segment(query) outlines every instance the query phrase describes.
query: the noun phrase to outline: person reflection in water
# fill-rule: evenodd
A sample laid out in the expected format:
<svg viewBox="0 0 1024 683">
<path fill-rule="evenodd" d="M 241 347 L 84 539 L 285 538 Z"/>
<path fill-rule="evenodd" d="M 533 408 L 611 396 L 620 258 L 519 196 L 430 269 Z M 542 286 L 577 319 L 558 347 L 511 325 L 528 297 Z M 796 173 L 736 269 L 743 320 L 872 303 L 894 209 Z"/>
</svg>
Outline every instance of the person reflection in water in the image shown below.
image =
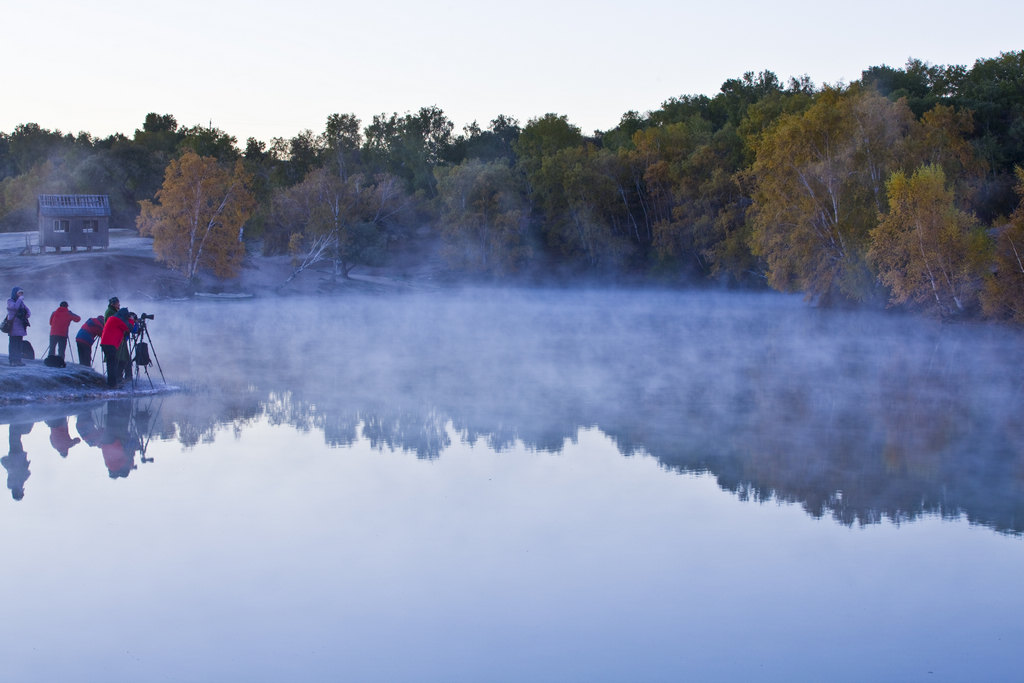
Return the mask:
<svg viewBox="0 0 1024 683">
<path fill-rule="evenodd" d="M 85 442 L 88 446 L 98 447 L 104 431 L 96 426 L 92 411 L 87 411 L 78 415 L 76 419 L 76 428 L 81 440 Z"/>
<path fill-rule="evenodd" d="M 136 466 L 134 462 L 135 450 L 130 432 L 131 401 L 114 401 L 107 404 L 106 425 L 100 440 L 100 446 L 110 478 L 115 478 L 127 477 Z"/>
<path fill-rule="evenodd" d="M 76 445 L 81 442 L 81 438 L 72 438 L 69 432 L 68 419 L 65 415 L 65 417 L 47 420 L 46 424 L 50 429 L 50 443 L 62 458 L 66 458 L 71 447 Z"/>
<path fill-rule="evenodd" d="M 25 483 L 30 475 L 29 467 L 30 463 L 21 442 L 22 436 L 30 432 L 34 424 L 9 424 L 9 442 L 10 446 L 8 455 L 0 458 L 0 463 L 7 471 L 7 485 L 10 490 L 14 500 L 21 500 L 24 496 Z"/>
</svg>

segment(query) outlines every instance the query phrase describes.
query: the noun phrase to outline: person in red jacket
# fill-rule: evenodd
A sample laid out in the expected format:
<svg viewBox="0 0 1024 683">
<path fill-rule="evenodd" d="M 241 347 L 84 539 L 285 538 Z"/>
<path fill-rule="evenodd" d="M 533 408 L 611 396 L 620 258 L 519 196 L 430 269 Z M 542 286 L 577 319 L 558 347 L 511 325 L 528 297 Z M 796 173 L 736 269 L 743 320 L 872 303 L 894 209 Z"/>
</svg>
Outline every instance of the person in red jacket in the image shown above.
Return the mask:
<svg viewBox="0 0 1024 683">
<path fill-rule="evenodd" d="M 106 407 L 106 423 L 99 444 L 108 473 L 109 477 L 113 479 L 127 477 L 136 467 L 134 460 L 138 440 L 132 436 L 130 428 L 132 405 L 130 401 L 110 401 Z"/>
<path fill-rule="evenodd" d="M 70 448 L 80 443 L 83 440 L 79 437 L 71 438 L 69 431 L 68 419 L 65 415 L 64 417 L 45 421 L 46 425 L 50 428 L 50 443 L 62 458 L 67 458 Z"/>
<path fill-rule="evenodd" d="M 128 309 L 122 307 L 116 314 L 107 318 L 100 339 L 100 344 L 106 365 L 107 387 L 116 387 L 123 375 L 123 370 L 120 366 L 118 355 L 118 350 L 130 330 L 128 315 Z"/>
<path fill-rule="evenodd" d="M 81 322 L 81 317 L 70 310 L 67 301 L 61 301 L 57 309 L 50 315 L 50 331 L 48 356 L 58 355 L 63 362 L 68 342 L 69 328 L 71 322 Z"/>
</svg>

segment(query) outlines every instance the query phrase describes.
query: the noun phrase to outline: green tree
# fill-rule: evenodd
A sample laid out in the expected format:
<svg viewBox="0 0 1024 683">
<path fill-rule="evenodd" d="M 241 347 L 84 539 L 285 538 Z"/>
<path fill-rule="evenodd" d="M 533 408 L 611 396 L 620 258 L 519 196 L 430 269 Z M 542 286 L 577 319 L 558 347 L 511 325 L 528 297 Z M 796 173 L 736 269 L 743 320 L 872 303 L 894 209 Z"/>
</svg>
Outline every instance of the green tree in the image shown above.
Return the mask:
<svg viewBox="0 0 1024 683">
<path fill-rule="evenodd" d="M 954 94 L 966 71 L 963 67 L 956 66 L 952 67 L 938 66 L 911 57 L 903 69 L 897 69 L 886 65 L 874 66 L 862 71 L 861 83 L 893 101 L 904 99 L 914 114 L 919 117 L 936 106 L 949 101 Z"/>
<path fill-rule="evenodd" d="M 369 161 L 381 170 L 404 179 L 412 192 L 423 192 L 428 199 L 436 196 L 436 181 L 434 169 L 449 159 L 453 142 L 452 133 L 454 126 L 439 107 L 422 107 L 416 114 L 408 113 L 400 117 L 396 112 L 389 117 L 383 114 L 374 116 L 372 122 L 364 130 L 365 142 L 363 148 Z"/>
<path fill-rule="evenodd" d="M 443 255 L 449 267 L 470 272 L 503 276 L 520 272 L 528 265 L 533 253 L 529 238 L 529 205 L 523 178 L 504 161 L 483 162 L 477 159 L 471 159 L 453 168 L 439 171 L 438 191 L 442 206 L 441 215 Z"/>
<path fill-rule="evenodd" d="M 302 182 L 278 192 L 273 199 L 272 219 L 278 231 L 288 235 L 288 250 L 294 256 L 295 267 L 285 284 L 304 271 L 324 262 L 331 267 L 333 276 L 348 278 L 352 269 L 359 265 L 373 265 L 383 262 L 389 237 L 387 225 L 406 208 L 410 201 L 399 180 L 391 176 L 380 175 L 370 181 L 363 175 L 351 175 L 344 179 L 325 168 L 312 170 Z"/>
<path fill-rule="evenodd" d="M 62 134 L 59 130 L 52 131 L 41 127 L 35 123 L 19 124 L 7 139 L 8 153 L 13 163 L 14 175 L 28 172 L 32 167 L 48 160 L 56 160 L 66 154 L 75 144 L 74 136 Z"/>
<path fill-rule="evenodd" d="M 196 125 L 192 127 L 181 129 L 179 133 L 181 137 L 178 147 L 179 151 L 189 150 L 200 156 L 212 157 L 224 162 L 233 162 L 239 159 L 241 155 L 237 147 L 237 139 L 216 127 Z"/>
<path fill-rule="evenodd" d="M 743 141 L 730 123 L 712 135 L 705 133 L 692 141 L 692 147 L 669 166 L 668 192 L 671 198 L 670 216 L 654 223 L 654 245 L 663 263 L 670 263 L 700 276 L 725 276 L 736 282 L 750 281 L 755 270 L 755 261 L 749 249 L 745 213 L 750 201 L 740 186 L 737 175 L 743 159 Z"/>
<path fill-rule="evenodd" d="M 178 124 L 174 116 L 169 114 L 160 115 L 151 112 L 146 115 L 142 129 L 135 129 L 133 141 L 152 153 L 161 153 L 168 156 L 173 154 L 177 149 L 183 135 L 179 130 Z"/>
<path fill-rule="evenodd" d="M 589 269 L 613 270 L 620 268 L 631 251 L 627 235 L 629 222 L 617 193 L 618 184 L 615 177 L 615 155 L 589 144 L 563 148 L 543 158 L 540 169 L 533 174 L 533 198 L 543 212 L 546 243 L 568 265 L 581 265 Z"/>
<path fill-rule="evenodd" d="M 531 119 L 523 129 L 514 146 L 518 160 L 526 175 L 528 182 L 532 185 L 535 177 L 540 171 L 545 159 L 564 149 L 581 145 L 583 138 L 580 128 L 569 123 L 567 116 L 548 113 L 542 117 Z"/>
<path fill-rule="evenodd" d="M 746 114 L 748 107 L 769 96 L 778 95 L 783 92 L 782 86 L 776 75 L 770 71 L 763 71 L 755 76 L 751 70 L 738 79 L 728 79 L 722 84 L 719 95 L 712 99 L 709 108 L 709 118 L 716 131 L 728 124 L 738 126 Z"/>
<path fill-rule="evenodd" d="M 959 85 L 954 103 L 960 108 L 972 111 L 976 129 L 975 141 L 980 153 L 994 173 L 1007 173 L 1011 178 L 1014 166 L 1024 163 L 1024 50 L 1002 53 L 996 58 L 979 59 L 964 75 Z"/>
<path fill-rule="evenodd" d="M 617 151 L 624 148 L 631 148 L 633 136 L 639 131 L 647 127 L 647 122 L 637 111 L 631 110 L 622 115 L 618 125 L 612 129 L 599 134 L 601 146 L 612 151 Z"/>
<path fill-rule="evenodd" d="M 988 173 L 986 181 L 972 197 L 977 214 L 988 223 L 1010 214 L 1016 205 L 1014 166 L 1024 165 L 1024 50 L 1002 53 L 997 58 L 978 59 L 957 84 L 956 92 L 951 103 L 956 109 L 971 111 L 975 128 L 970 139 L 981 159 L 985 162 Z"/>
<path fill-rule="evenodd" d="M 344 180 L 357 169 L 360 159 L 360 148 L 362 144 L 362 136 L 360 130 L 360 120 L 353 114 L 335 114 L 330 115 L 327 120 L 324 136 L 327 157 L 334 173 Z"/>
<path fill-rule="evenodd" d="M 679 97 L 673 97 L 665 101 L 658 110 L 650 112 L 648 119 L 648 125 L 656 126 L 670 124 L 688 120 L 695 116 L 711 121 L 711 112 L 712 100 L 704 95 L 687 95 Z"/>
<path fill-rule="evenodd" d="M 567 265 L 607 269 L 620 267 L 631 252 L 628 235 L 632 229 L 632 221 L 628 213 L 628 202 L 623 204 L 619 191 L 627 182 L 628 172 L 613 152 L 602 150 L 584 139 L 579 128 L 569 123 L 566 116 L 550 113 L 528 122 L 515 145 L 519 168 L 523 172 L 546 246 L 555 259 Z"/>
<path fill-rule="evenodd" d="M 507 165 L 515 162 L 514 146 L 521 132 L 517 119 L 500 115 L 491 121 L 487 129 L 482 129 L 475 121 L 464 127 L 463 134 L 454 141 L 451 162 L 460 163 L 468 159 L 475 159 L 486 162 L 503 159 Z"/>
<path fill-rule="evenodd" d="M 999 319 L 1009 319 L 1024 325 L 1024 168 L 1019 166 L 1014 170 L 1017 181 L 1016 189 L 1019 200 L 1018 205 L 1007 224 L 997 227 L 994 231 L 994 253 L 993 266 L 987 278 L 982 298 L 983 310 L 987 316 Z"/>
</svg>

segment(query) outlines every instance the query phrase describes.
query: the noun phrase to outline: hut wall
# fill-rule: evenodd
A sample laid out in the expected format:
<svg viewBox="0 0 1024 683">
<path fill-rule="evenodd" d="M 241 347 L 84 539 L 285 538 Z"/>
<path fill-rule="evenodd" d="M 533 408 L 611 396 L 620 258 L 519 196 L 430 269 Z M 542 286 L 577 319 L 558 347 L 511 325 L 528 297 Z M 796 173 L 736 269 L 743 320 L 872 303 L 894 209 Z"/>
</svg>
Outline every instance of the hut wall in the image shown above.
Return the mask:
<svg viewBox="0 0 1024 683">
<path fill-rule="evenodd" d="M 72 215 L 56 216 L 40 213 L 39 218 L 39 241 L 41 249 L 50 248 L 82 248 L 109 247 L 109 216 L 78 216 Z"/>
</svg>

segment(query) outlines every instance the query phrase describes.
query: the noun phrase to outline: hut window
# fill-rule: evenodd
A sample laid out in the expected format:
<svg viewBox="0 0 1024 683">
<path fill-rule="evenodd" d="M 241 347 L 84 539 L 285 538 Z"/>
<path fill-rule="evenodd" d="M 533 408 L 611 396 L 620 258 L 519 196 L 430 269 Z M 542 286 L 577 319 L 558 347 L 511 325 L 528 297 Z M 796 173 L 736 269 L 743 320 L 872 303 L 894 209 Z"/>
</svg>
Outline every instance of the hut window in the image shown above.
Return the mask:
<svg viewBox="0 0 1024 683">
<path fill-rule="evenodd" d="M 97 232 L 98 228 L 98 221 L 91 219 L 84 219 L 83 222 L 83 227 L 82 229 L 83 233 L 93 233 Z"/>
<path fill-rule="evenodd" d="M 70 225 L 70 221 L 66 220 L 54 220 L 53 225 L 53 231 L 55 232 L 68 233 Z"/>
</svg>

